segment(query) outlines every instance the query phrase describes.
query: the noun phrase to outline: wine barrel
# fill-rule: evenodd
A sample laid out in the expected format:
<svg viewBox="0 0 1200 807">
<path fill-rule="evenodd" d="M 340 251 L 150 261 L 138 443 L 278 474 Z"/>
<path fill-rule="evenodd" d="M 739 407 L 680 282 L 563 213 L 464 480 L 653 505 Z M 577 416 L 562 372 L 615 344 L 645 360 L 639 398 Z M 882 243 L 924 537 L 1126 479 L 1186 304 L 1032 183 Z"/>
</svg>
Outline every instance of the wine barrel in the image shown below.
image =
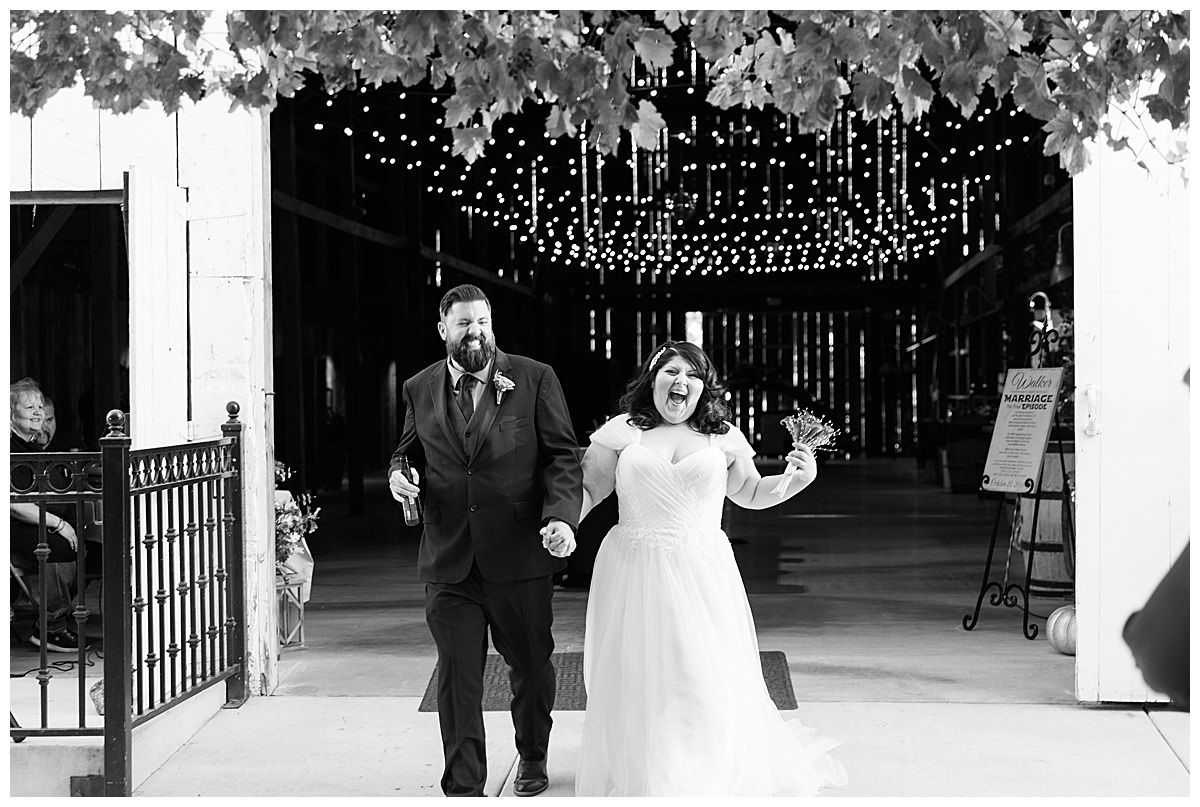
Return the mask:
<svg viewBox="0 0 1200 807">
<path fill-rule="evenodd" d="M 1064 494 L 1062 467 L 1064 463 L 1070 480 L 1074 482 L 1075 456 L 1073 442 L 1063 441 L 1061 461 L 1058 441 L 1052 441 L 1047 447 L 1042 466 L 1041 490 L 1034 549 L 1033 565 L 1029 583 L 1030 596 L 1058 598 L 1073 596 L 1075 590 L 1074 565 L 1074 506 L 1070 499 L 1070 489 Z M 1025 569 L 1028 568 L 1030 539 L 1035 503 L 1034 494 L 1021 494 L 1014 512 L 1012 530 L 1012 544 L 1021 551 Z"/>
</svg>

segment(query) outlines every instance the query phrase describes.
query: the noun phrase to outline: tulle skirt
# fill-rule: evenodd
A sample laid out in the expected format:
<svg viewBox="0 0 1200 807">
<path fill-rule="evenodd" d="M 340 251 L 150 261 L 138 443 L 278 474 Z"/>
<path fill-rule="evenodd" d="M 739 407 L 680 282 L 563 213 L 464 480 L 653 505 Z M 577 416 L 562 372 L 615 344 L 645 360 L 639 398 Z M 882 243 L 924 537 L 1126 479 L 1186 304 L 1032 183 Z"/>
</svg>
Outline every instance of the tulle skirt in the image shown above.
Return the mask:
<svg viewBox="0 0 1200 807">
<path fill-rule="evenodd" d="M 617 524 L 602 543 L 595 565 L 588 601 L 584 657 L 587 705 L 576 785 L 576 796 L 672 796 L 679 795 L 804 796 L 847 782 L 843 766 L 826 753 L 838 743 L 821 738 L 795 720 L 785 721 L 770 697 L 763 679 L 752 615 L 727 537 L 718 528 L 707 535 L 674 536 L 638 534 Z"/>
</svg>

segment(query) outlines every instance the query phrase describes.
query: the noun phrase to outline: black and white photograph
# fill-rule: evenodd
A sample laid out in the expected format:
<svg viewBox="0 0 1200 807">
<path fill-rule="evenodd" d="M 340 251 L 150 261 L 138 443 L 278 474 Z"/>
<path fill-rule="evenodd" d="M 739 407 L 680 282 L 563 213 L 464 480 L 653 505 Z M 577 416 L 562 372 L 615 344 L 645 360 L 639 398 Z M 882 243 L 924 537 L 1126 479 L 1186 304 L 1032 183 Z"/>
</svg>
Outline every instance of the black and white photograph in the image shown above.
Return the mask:
<svg viewBox="0 0 1200 807">
<path fill-rule="evenodd" d="M 1190 154 L 1190 10 L 720 10 L 10 10 L 9 90 L 9 797 L 481 797 L 1186 798 L 1190 796 L 1190 560 L 1195 336 Z"/>
</svg>

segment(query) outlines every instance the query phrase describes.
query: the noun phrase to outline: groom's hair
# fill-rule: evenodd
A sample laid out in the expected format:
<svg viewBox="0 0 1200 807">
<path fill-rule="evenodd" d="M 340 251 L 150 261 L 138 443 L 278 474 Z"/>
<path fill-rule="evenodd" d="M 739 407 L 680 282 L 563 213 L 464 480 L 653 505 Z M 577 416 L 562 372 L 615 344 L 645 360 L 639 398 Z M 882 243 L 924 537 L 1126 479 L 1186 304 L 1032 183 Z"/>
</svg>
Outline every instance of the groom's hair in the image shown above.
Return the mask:
<svg viewBox="0 0 1200 807">
<path fill-rule="evenodd" d="M 658 348 L 644 364 L 639 374 L 629 382 L 619 402 L 619 409 L 629 415 L 629 422 L 644 430 L 653 428 L 663 422 L 653 400 L 653 381 L 659 370 L 673 356 L 678 355 L 690 364 L 700 373 L 704 386 L 689 423 L 701 434 L 725 434 L 729 428 L 727 421 L 731 413 L 725 401 L 725 390 L 719 381 L 712 363 L 702 349 L 691 343 L 668 341 Z"/>
<path fill-rule="evenodd" d="M 490 301 L 481 288 L 471 284 L 462 284 L 447 291 L 441 300 L 439 308 L 440 315 L 444 317 L 453 305 L 460 302 L 482 301 L 488 304 L 489 310 L 491 309 Z"/>
</svg>

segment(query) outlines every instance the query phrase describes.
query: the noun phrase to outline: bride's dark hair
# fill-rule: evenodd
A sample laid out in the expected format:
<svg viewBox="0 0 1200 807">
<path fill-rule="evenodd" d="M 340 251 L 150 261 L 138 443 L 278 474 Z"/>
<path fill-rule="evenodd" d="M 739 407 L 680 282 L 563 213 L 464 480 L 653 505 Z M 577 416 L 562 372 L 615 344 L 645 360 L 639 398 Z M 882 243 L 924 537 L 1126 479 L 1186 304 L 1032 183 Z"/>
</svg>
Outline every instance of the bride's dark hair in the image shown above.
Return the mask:
<svg viewBox="0 0 1200 807">
<path fill-rule="evenodd" d="M 725 434 L 729 429 L 728 420 L 730 411 L 725 401 L 725 390 L 718 380 L 711 361 L 700 348 L 688 342 L 667 341 L 657 349 L 643 365 L 639 374 L 627 384 L 626 389 L 619 401 L 619 409 L 628 415 L 630 423 L 644 430 L 650 429 L 664 422 L 653 401 L 653 381 L 659 370 L 674 356 L 678 355 L 698 371 L 704 386 L 688 425 L 701 434 Z"/>
</svg>

